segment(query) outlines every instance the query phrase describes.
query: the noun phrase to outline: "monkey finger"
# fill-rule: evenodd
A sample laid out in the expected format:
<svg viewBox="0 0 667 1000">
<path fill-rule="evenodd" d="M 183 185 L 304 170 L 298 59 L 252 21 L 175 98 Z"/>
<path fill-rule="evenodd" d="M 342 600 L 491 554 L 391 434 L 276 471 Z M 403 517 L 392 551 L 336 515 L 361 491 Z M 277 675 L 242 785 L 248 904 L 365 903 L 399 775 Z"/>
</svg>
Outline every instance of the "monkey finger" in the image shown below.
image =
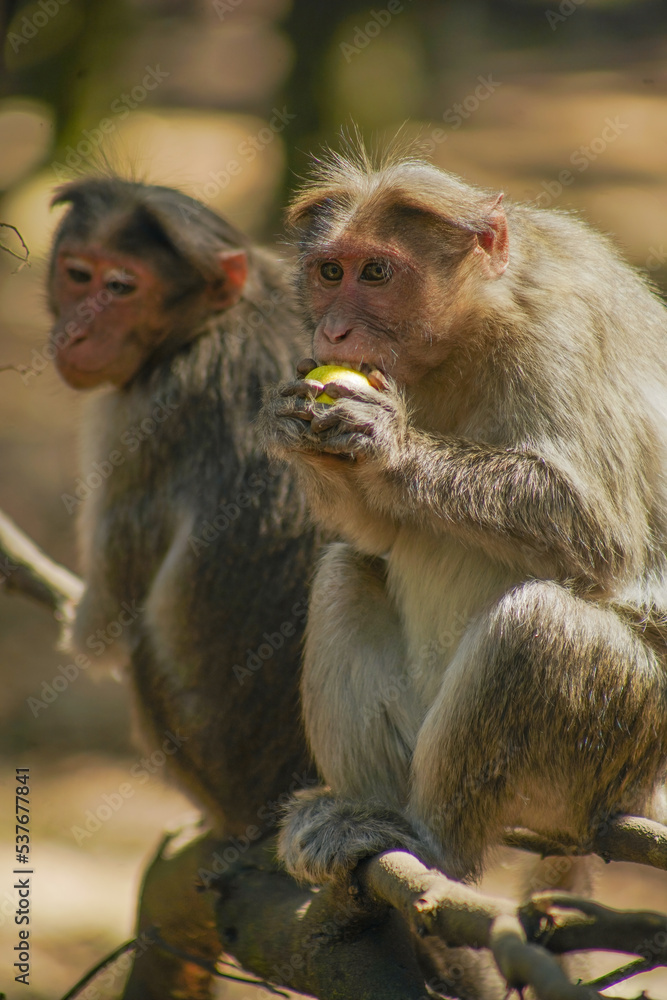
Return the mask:
<svg viewBox="0 0 667 1000">
<path fill-rule="evenodd" d="M 322 440 L 327 440 L 343 433 L 351 433 L 362 434 L 370 439 L 375 437 L 372 424 L 350 419 L 343 419 L 321 426 L 316 415 L 311 422 L 310 427 L 311 431 L 320 435 Z"/>
<path fill-rule="evenodd" d="M 297 374 L 304 376 L 317 367 L 317 362 L 311 358 L 303 358 L 296 366 L 296 370 Z"/>
<path fill-rule="evenodd" d="M 311 379 L 305 379 L 302 384 L 309 387 L 313 390 L 311 395 L 315 398 L 323 392 L 325 387 L 323 383 L 317 380 Z"/>
<path fill-rule="evenodd" d="M 319 433 L 330 430 L 334 428 L 341 428 L 350 429 L 355 426 L 355 422 L 346 420 L 341 414 L 335 414 L 331 413 L 327 411 L 314 413 L 311 420 L 311 428 L 315 433 Z"/>
<path fill-rule="evenodd" d="M 368 456 L 373 451 L 373 443 L 365 434 L 355 431 L 336 434 L 321 441 L 320 446 L 321 451 L 327 454 L 336 455 L 349 455 L 356 458 Z"/>
<path fill-rule="evenodd" d="M 318 408 L 313 412 L 311 426 L 312 430 L 318 433 L 336 427 L 354 428 L 357 424 L 357 420 L 344 412 L 339 407 L 329 406 Z"/>
<path fill-rule="evenodd" d="M 277 406 L 274 412 L 274 416 L 282 418 L 291 418 L 310 422 L 313 415 L 312 410 L 296 401 L 291 403 L 287 402 L 281 406 Z"/>
<path fill-rule="evenodd" d="M 313 428 L 319 431 L 328 429 L 337 426 L 353 429 L 361 430 L 369 434 L 373 433 L 376 420 L 376 409 L 370 410 L 363 404 L 367 401 L 352 397 L 346 400 L 341 399 L 339 403 L 326 406 L 316 406 L 313 410 Z"/>
<path fill-rule="evenodd" d="M 365 402 L 377 403 L 381 401 L 377 398 L 377 391 L 374 387 L 371 390 L 349 386 L 343 383 L 332 383 L 323 384 L 323 390 L 333 399 L 340 399 L 347 398 Z"/>
<path fill-rule="evenodd" d="M 381 370 L 363 362 L 359 369 L 366 377 L 372 386 L 380 391 L 386 391 L 390 386 L 390 382 L 386 375 Z"/>
<path fill-rule="evenodd" d="M 313 380 L 299 380 L 284 385 L 280 390 L 280 395 L 286 397 L 294 396 L 312 400 L 324 389 L 322 384 Z"/>
</svg>

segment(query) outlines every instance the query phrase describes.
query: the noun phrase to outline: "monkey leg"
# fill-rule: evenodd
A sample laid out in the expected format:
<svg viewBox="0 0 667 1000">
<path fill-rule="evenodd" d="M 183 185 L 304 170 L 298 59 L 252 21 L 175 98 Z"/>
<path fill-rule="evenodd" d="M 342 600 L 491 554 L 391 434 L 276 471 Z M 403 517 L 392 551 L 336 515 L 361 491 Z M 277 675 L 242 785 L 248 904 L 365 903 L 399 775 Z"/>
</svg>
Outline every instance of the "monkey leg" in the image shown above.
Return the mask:
<svg viewBox="0 0 667 1000">
<path fill-rule="evenodd" d="M 162 939 L 173 948 L 214 964 L 223 951 L 216 927 L 214 906 L 216 899 L 215 893 L 197 891 L 198 869 L 211 870 L 213 856 L 225 846 L 210 834 L 200 835 L 177 847 L 177 838 L 165 841 L 146 871 L 142 885 L 137 926 L 138 943 L 132 969 L 123 994 L 123 1000 L 165 1000 L 184 997 L 188 1000 L 208 1000 L 217 995 L 218 982 L 213 975 L 200 966 L 166 952 L 151 940 L 151 931 L 155 929 Z"/>
<path fill-rule="evenodd" d="M 313 585 L 306 636 L 302 692 L 306 729 L 320 770 L 330 789 L 311 789 L 297 795 L 289 809 L 280 840 L 280 853 L 287 867 L 298 878 L 320 883 L 345 874 L 362 858 L 390 847 L 418 850 L 418 842 L 401 812 L 407 800 L 410 759 L 420 713 L 412 705 L 411 687 L 405 669 L 405 649 L 399 619 L 385 588 L 385 568 L 383 560 L 357 554 L 345 544 L 337 543 L 329 547 L 321 561 Z"/>
<path fill-rule="evenodd" d="M 456 878 L 479 875 L 486 846 L 497 840 L 504 825 L 523 825 L 557 838 L 568 837 L 580 845 L 590 842 L 598 823 L 614 813 L 642 811 L 664 769 L 667 740 L 667 680 L 659 658 L 612 610 L 587 602 L 556 583 L 531 581 L 506 593 L 493 609 L 470 625 L 444 675 L 441 689 L 419 732 L 413 762 L 413 789 L 408 814 L 427 843 L 441 845 L 441 867 Z"/>
</svg>

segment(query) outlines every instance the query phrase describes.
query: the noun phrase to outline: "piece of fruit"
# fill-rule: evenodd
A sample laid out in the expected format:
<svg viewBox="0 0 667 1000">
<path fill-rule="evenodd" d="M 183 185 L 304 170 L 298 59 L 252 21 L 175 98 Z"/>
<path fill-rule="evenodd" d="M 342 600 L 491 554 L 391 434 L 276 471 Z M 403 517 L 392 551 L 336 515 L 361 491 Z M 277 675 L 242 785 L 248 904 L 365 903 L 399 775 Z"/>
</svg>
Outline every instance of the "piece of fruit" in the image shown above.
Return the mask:
<svg viewBox="0 0 667 1000">
<path fill-rule="evenodd" d="M 370 384 L 368 380 L 362 373 L 346 367 L 333 365 L 324 365 L 314 369 L 306 375 L 306 379 L 312 379 L 325 384 L 330 383 L 344 385 L 350 388 L 368 388 Z M 337 402 L 328 393 L 322 392 L 315 400 L 320 403 L 331 404 Z"/>
</svg>

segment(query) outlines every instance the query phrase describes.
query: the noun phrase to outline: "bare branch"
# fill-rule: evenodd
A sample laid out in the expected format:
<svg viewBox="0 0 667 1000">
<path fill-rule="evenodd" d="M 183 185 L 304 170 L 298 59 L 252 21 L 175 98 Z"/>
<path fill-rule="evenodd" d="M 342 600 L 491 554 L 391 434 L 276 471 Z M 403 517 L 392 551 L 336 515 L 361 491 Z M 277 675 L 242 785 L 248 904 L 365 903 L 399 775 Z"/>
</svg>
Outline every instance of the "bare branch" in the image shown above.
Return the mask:
<svg viewBox="0 0 667 1000">
<path fill-rule="evenodd" d="M 538 1000 L 588 1000 L 601 996 L 591 988 L 572 984 L 554 958 L 543 948 L 529 942 L 515 903 L 507 899 L 485 895 L 470 887 L 449 879 L 441 873 L 427 868 L 413 856 L 405 852 L 394 851 L 375 856 L 359 868 L 360 881 L 372 899 L 388 902 L 398 910 L 418 935 L 435 934 L 451 947 L 489 948 L 501 972 L 510 987 L 521 990 L 528 985 L 532 987 Z"/>
<path fill-rule="evenodd" d="M 506 831 L 503 841 L 506 845 L 546 856 L 579 856 L 595 853 L 607 861 L 632 862 L 649 865 L 660 870 L 667 870 L 667 826 L 642 817 L 621 816 L 607 822 L 596 837 L 593 843 L 588 845 L 577 845 L 544 837 L 529 830 L 519 828 Z"/>
<path fill-rule="evenodd" d="M 575 950 L 602 950 L 644 955 L 649 943 L 654 966 L 667 964 L 667 915 L 649 911 L 616 910 L 588 899 L 561 892 L 547 891 L 533 895 L 521 909 L 523 921 L 533 932 L 534 940 L 544 944 L 552 953 L 561 954 Z"/>
<path fill-rule="evenodd" d="M 590 987 L 571 983 L 557 961 L 548 952 L 536 945 L 527 943 L 525 932 L 517 916 L 500 916 L 493 922 L 489 944 L 497 964 L 509 987 L 522 991 L 525 986 L 531 986 L 538 1000 L 589 1000 L 602 997 L 599 993 Z"/>
<path fill-rule="evenodd" d="M 661 870 L 667 870 L 667 827 L 658 823 L 642 817 L 623 816 L 609 822 L 606 829 L 597 836 L 595 843 L 595 852 L 607 861 L 627 861 L 650 865 Z"/>
<path fill-rule="evenodd" d="M 173 947 L 165 942 L 155 928 L 147 932 L 159 949 L 175 957 L 184 959 L 198 965 L 216 977 L 250 985 L 260 986 L 266 991 L 279 996 L 288 997 L 286 993 L 275 988 L 266 980 L 252 979 L 222 971 L 218 966 L 223 964 L 233 968 L 238 968 L 239 973 L 244 970 L 227 962 L 215 963 L 209 962 L 181 949 Z"/>
<path fill-rule="evenodd" d="M 0 250 L 5 251 L 13 257 L 21 262 L 21 266 L 16 270 L 21 270 L 24 265 L 29 264 L 30 252 L 21 234 L 17 228 L 9 223 L 0 223 L 0 228 L 9 229 L 15 233 L 24 251 L 24 256 L 17 253 L 4 243 L 0 241 Z"/>
<path fill-rule="evenodd" d="M 249 875 L 250 858 L 246 856 L 243 875 L 225 876 L 216 887 L 222 896 L 217 908 L 218 926 L 223 937 L 232 931 L 233 941 L 227 946 L 243 967 L 270 980 L 294 989 L 328 1000 L 381 996 L 414 997 L 416 972 L 409 980 L 397 981 L 398 969 L 405 970 L 408 927 L 419 937 L 435 936 L 449 946 L 489 950 L 509 987 L 521 991 L 529 985 L 539 1000 L 602 1000 L 596 984 L 571 984 L 554 955 L 578 950 L 610 950 L 642 954 L 647 940 L 656 941 L 655 955 L 647 967 L 645 960 L 628 964 L 608 977 L 607 986 L 667 961 L 666 949 L 656 944 L 667 941 L 667 916 L 649 912 L 621 912 L 566 893 L 540 893 L 521 906 L 509 899 L 487 895 L 424 866 L 418 859 L 404 851 L 390 851 L 364 861 L 356 871 L 359 889 L 330 886 L 317 892 L 298 888 L 277 869 L 270 876 L 265 859 L 261 874 Z M 382 959 L 379 963 L 361 959 L 361 943 Z M 397 928 L 392 913 L 403 918 Z M 395 948 L 402 941 L 402 956 Z M 362 984 L 359 967 L 365 968 Z"/>
<path fill-rule="evenodd" d="M 583 856 L 591 853 L 590 849 L 584 849 L 573 843 L 565 840 L 558 840 L 547 837 L 525 828 L 507 828 L 503 836 L 503 845 L 538 854 L 543 858 L 551 856 Z"/>
<path fill-rule="evenodd" d="M 115 949 L 90 969 L 86 973 L 60 1000 L 74 1000 L 94 978 L 98 972 L 103 971 L 117 959 L 127 952 L 133 950 L 136 945 L 136 940 L 134 939 L 125 942 Z"/>
<path fill-rule="evenodd" d="M 606 989 L 636 975 L 649 971 L 657 967 L 660 963 L 645 959 L 636 959 L 623 966 L 617 968 L 594 979 L 587 984 L 599 990 Z"/>
<path fill-rule="evenodd" d="M 22 593 L 47 606 L 65 620 L 71 620 L 73 610 L 83 591 L 83 582 L 74 574 L 52 560 L 0 510 L 0 586 L 9 592 Z"/>
</svg>

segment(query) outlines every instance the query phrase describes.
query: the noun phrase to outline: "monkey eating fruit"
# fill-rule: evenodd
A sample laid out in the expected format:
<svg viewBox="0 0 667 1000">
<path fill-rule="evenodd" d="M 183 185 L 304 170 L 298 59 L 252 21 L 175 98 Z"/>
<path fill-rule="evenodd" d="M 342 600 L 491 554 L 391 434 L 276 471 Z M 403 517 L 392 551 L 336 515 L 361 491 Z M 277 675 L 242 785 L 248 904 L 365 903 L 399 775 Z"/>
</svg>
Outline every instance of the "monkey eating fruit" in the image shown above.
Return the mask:
<svg viewBox="0 0 667 1000">
<path fill-rule="evenodd" d="M 343 385 L 351 389 L 359 388 L 363 389 L 369 387 L 369 380 L 360 372 L 354 369 L 336 365 L 323 365 L 312 370 L 305 376 L 306 380 L 313 380 L 327 384 Z M 322 392 L 316 399 L 317 403 L 332 404 L 336 401 L 327 392 Z"/>
<path fill-rule="evenodd" d="M 660 299 L 620 258 L 610 242 L 567 214 L 504 202 L 501 193 L 480 190 L 416 158 L 397 159 L 376 170 L 363 153 L 354 161 L 335 155 L 296 196 L 288 216 L 300 252 L 299 296 L 315 364 L 369 366 L 369 385 L 319 408 L 309 385 L 298 379 L 267 391 L 261 422 L 265 444 L 273 456 L 288 460 L 298 473 L 316 521 L 344 538 L 330 546 L 317 569 L 310 598 L 301 689 L 306 732 L 326 788 L 299 793 L 285 816 L 281 853 L 290 872 L 315 883 L 345 878 L 361 858 L 390 848 L 405 848 L 457 878 L 477 878 L 506 826 L 520 826 L 589 849 L 601 824 L 621 813 L 649 815 L 667 769 L 667 311 Z"/>
</svg>

